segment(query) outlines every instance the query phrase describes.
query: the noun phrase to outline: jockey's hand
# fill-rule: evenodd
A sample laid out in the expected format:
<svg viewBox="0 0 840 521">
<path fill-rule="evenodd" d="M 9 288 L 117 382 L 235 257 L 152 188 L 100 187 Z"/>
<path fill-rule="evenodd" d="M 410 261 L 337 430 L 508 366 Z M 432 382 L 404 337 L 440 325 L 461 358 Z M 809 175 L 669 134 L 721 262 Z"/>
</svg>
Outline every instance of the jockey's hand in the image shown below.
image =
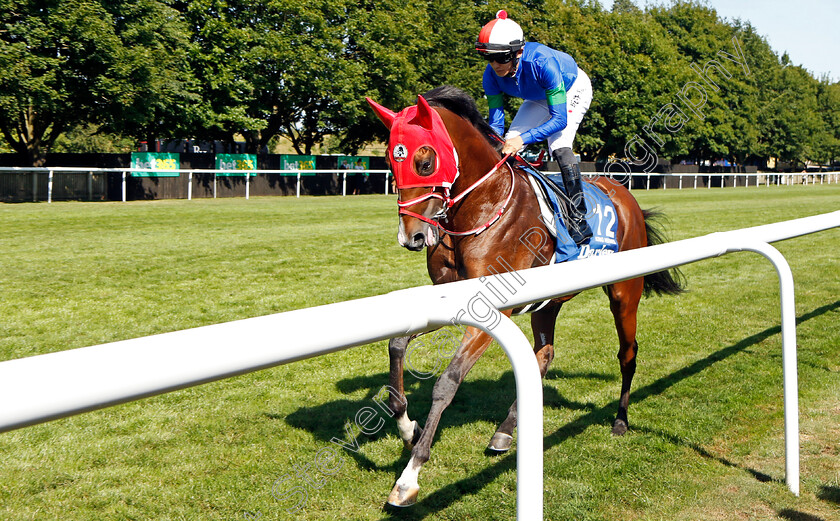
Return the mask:
<svg viewBox="0 0 840 521">
<path fill-rule="evenodd" d="M 515 154 L 524 147 L 524 143 L 522 137 L 518 135 L 513 137 L 506 139 L 505 143 L 502 149 L 502 155 L 511 154 Z"/>
</svg>

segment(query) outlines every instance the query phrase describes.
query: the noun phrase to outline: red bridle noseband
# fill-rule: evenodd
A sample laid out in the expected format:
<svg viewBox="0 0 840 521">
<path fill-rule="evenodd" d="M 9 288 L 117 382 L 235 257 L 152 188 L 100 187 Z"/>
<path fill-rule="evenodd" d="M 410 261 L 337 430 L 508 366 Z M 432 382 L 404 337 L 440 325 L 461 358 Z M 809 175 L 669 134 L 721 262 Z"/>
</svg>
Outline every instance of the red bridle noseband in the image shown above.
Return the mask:
<svg viewBox="0 0 840 521">
<path fill-rule="evenodd" d="M 446 229 L 437 219 L 444 216 L 447 210 L 463 199 L 476 188 L 492 176 L 506 161 L 511 155 L 507 154 L 487 173 L 461 193 L 453 197 L 449 197 L 450 187 L 445 187 L 443 193 L 432 191 L 407 201 L 398 200 L 399 214 L 416 218 L 437 228 L 448 235 L 461 236 L 478 234 L 487 229 L 499 219 L 506 209 L 513 195 L 515 183 L 514 173 L 510 165 L 506 165 L 511 175 L 510 189 L 507 197 L 500 208 L 485 224 L 467 231 L 454 231 Z M 444 203 L 440 212 L 431 218 L 406 209 L 429 199 L 439 199 Z"/>
</svg>

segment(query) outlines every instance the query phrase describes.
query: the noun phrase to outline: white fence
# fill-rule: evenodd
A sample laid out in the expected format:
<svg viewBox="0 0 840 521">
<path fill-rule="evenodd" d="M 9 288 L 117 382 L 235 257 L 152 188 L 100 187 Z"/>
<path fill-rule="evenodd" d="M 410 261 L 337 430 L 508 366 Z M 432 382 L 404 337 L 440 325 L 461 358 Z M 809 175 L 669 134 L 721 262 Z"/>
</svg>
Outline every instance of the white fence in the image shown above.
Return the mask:
<svg viewBox="0 0 840 521">
<path fill-rule="evenodd" d="M 188 174 L 188 200 L 192 200 L 192 182 L 194 174 L 213 174 L 213 199 L 217 194 L 217 174 L 234 174 L 245 177 L 245 198 L 250 199 L 250 182 L 251 174 L 277 174 L 285 176 L 293 176 L 297 178 L 296 189 L 296 196 L 300 198 L 301 190 L 301 181 L 303 176 L 319 174 L 338 174 L 342 176 L 342 195 L 346 197 L 347 176 L 358 174 L 385 174 L 384 193 L 388 195 L 390 186 L 389 179 L 392 174 L 389 170 L 348 170 L 344 169 L 298 170 L 241 170 L 219 169 L 173 169 L 164 171 L 168 173 Z M 121 173 L 121 194 L 122 203 L 127 201 L 127 177 L 133 172 L 160 172 L 160 170 L 147 170 L 135 168 L 99 168 L 77 167 L 0 167 L 0 173 L 33 173 L 32 184 L 33 201 L 38 201 L 38 185 L 37 174 L 47 175 L 47 202 L 51 203 L 53 199 L 53 180 L 56 173 L 81 174 L 87 174 L 88 178 L 87 182 L 89 199 L 92 199 L 93 189 L 93 174 L 116 173 Z"/>
<path fill-rule="evenodd" d="M 418 287 L 367 298 L 20 359 L 0 362 L 0 432 L 291 362 L 379 340 L 419 332 L 450 324 L 454 316 L 458 323 L 478 327 L 488 332 L 500 343 L 512 362 L 518 400 L 517 487 L 517 519 L 543 519 L 543 481 L 542 383 L 530 342 L 513 322 L 478 296 L 487 285 L 504 274 L 483 279 L 474 279 L 437 286 Z M 840 226 L 840 210 L 827 214 L 710 235 L 585 260 L 518 271 L 524 283 L 503 305 L 508 308 L 556 297 L 741 250 L 758 252 L 772 261 L 780 277 L 784 382 L 786 481 L 793 494 L 799 494 L 799 450 L 795 318 L 792 274 L 783 257 L 770 243 Z M 330 328 L 322 327 L 324 315 L 332 321 Z"/>
<path fill-rule="evenodd" d="M 651 179 L 659 177 L 665 180 L 672 178 L 679 178 L 678 189 L 684 189 L 684 178 L 693 178 L 693 189 L 698 189 L 698 180 L 706 178 L 705 186 L 709 189 L 713 187 L 712 179 L 721 179 L 721 186 L 724 178 L 733 177 L 733 188 L 738 188 L 738 179 L 743 178 L 744 187 L 764 185 L 769 187 L 771 185 L 789 185 L 800 184 L 807 185 L 840 183 L 840 172 L 777 173 L 763 172 L 755 173 L 647 173 L 613 174 L 609 177 L 619 178 L 623 175 L 628 175 L 632 177 L 642 177 L 646 179 L 645 186 L 646 191 L 650 189 Z M 662 189 L 667 189 L 667 182 L 662 182 Z M 587 173 L 584 175 L 593 175 L 593 173 Z"/>
<path fill-rule="evenodd" d="M 738 187 L 738 179 L 742 177 L 744 186 L 809 184 L 828 184 L 840 182 L 840 172 L 780 173 L 656 173 L 620 173 L 606 174 L 599 172 L 584 172 L 585 176 L 607 175 L 615 179 L 640 178 L 645 179 L 645 189 L 651 189 L 651 179 L 661 178 L 663 190 L 667 188 L 667 179 L 678 178 L 678 189 L 682 189 L 684 178 L 693 179 L 692 188 L 697 189 L 699 180 L 704 180 L 707 188 L 713 188 L 712 179 L 721 179 L 733 177 L 733 187 Z M 46 202 L 51 203 L 53 199 L 53 180 L 56 173 L 79 174 L 87 174 L 87 191 L 89 199 L 93 199 L 93 174 L 121 173 L 122 201 L 127 202 L 127 178 L 131 172 L 146 171 L 138 168 L 40 167 L 0 167 L 0 173 L 32 173 L 32 201 L 39 201 L 38 174 L 47 175 Z M 319 170 L 258 170 L 246 171 L 255 174 L 274 174 L 297 177 L 296 196 L 300 197 L 302 176 L 325 174 L 342 176 L 342 195 L 346 197 L 347 187 L 347 176 L 357 174 L 373 174 L 385 176 L 384 193 L 389 194 L 391 174 L 390 170 L 362 170 L 323 169 Z M 245 198 L 250 199 L 250 175 L 245 175 L 245 170 L 207 169 L 179 169 L 166 171 L 188 174 L 188 200 L 192 199 L 193 175 L 213 174 L 213 197 L 216 198 L 217 174 L 236 174 L 245 176 Z"/>
</svg>

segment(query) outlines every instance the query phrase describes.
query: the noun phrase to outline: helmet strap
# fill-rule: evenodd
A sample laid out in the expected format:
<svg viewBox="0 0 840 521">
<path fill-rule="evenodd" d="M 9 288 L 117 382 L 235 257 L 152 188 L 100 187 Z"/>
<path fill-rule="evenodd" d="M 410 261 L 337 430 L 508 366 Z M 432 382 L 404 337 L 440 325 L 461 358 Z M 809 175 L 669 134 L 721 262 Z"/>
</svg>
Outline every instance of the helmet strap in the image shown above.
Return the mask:
<svg viewBox="0 0 840 521">
<path fill-rule="evenodd" d="M 512 67 L 510 71 L 506 76 L 506 77 L 510 78 L 514 77 L 518 69 L 520 58 L 519 56 L 515 56 L 512 61 Z"/>
</svg>

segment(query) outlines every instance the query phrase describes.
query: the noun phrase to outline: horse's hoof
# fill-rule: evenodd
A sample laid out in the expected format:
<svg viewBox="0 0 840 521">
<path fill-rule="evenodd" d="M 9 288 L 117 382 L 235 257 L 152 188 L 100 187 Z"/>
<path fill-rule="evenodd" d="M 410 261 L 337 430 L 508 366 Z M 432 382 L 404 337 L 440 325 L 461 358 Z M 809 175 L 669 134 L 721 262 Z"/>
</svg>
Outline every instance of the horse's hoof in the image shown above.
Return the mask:
<svg viewBox="0 0 840 521">
<path fill-rule="evenodd" d="M 612 434 L 616 436 L 621 436 L 625 434 L 628 430 L 628 426 L 625 421 L 620 419 L 616 419 L 613 426 L 612 430 Z"/>
<path fill-rule="evenodd" d="M 408 507 L 413 505 L 416 503 L 419 490 L 419 486 L 400 486 L 398 482 L 395 485 L 388 498 L 387 503 L 392 506 L 399 507 Z"/>
<path fill-rule="evenodd" d="M 404 447 L 408 450 L 412 450 L 414 446 L 419 440 L 423 432 L 423 430 L 416 421 L 412 421 L 413 427 L 413 433 L 410 441 L 403 439 Z"/>
<path fill-rule="evenodd" d="M 512 442 L 512 436 L 504 433 L 496 432 L 491 439 L 489 443 L 487 448 L 491 451 L 500 453 L 507 452 L 511 448 Z"/>
</svg>

